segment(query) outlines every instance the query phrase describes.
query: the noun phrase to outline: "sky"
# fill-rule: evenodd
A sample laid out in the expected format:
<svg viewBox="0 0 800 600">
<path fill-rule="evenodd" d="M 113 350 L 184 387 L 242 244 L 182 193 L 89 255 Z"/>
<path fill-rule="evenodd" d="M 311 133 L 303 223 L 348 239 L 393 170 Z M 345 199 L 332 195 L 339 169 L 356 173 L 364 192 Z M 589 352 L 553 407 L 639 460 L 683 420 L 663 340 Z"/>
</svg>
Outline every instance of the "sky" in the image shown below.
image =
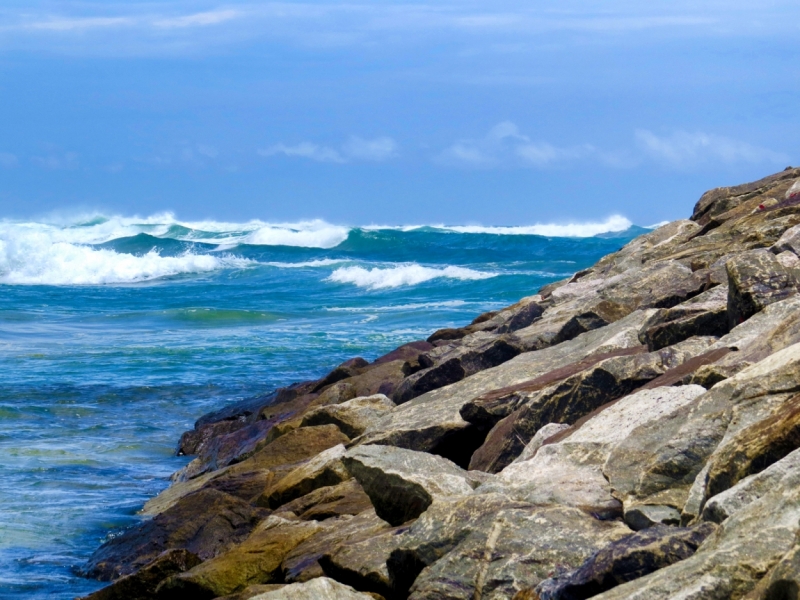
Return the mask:
<svg viewBox="0 0 800 600">
<path fill-rule="evenodd" d="M 0 218 L 15 219 L 86 213 L 145 215 L 170 211 L 185 219 L 292 221 L 317 218 L 348 225 L 387 224 L 513 225 L 594 221 L 621 214 L 640 226 L 688 216 L 703 190 L 750 181 L 800 162 L 800 3 L 787 1 L 561 1 L 273 2 L 4 0 L 0 8 Z"/>
</svg>

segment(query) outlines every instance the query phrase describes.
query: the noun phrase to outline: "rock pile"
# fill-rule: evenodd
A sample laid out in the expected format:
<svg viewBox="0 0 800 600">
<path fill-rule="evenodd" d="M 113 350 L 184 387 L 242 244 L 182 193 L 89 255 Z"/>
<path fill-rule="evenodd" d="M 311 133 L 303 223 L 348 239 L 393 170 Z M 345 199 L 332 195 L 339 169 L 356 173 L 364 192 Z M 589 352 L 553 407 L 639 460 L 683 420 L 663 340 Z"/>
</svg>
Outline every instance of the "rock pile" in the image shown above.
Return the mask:
<svg viewBox="0 0 800 600">
<path fill-rule="evenodd" d="M 85 566 L 87 575 L 113 582 L 90 599 L 411 599 L 415 600 L 740 598 L 757 599 L 797 598 L 800 591 L 800 189 L 800 169 L 789 169 L 754 183 L 709 191 L 698 201 L 691 219 L 665 224 L 564 281 L 554 283 L 502 311 L 482 315 L 464 328 L 439 330 L 426 340 L 407 344 L 370 363 L 356 357 L 318 381 L 302 382 L 202 417 L 180 440 L 180 452 L 196 458 L 174 476 L 174 485 L 145 505 L 146 521 L 103 545 Z"/>
</svg>

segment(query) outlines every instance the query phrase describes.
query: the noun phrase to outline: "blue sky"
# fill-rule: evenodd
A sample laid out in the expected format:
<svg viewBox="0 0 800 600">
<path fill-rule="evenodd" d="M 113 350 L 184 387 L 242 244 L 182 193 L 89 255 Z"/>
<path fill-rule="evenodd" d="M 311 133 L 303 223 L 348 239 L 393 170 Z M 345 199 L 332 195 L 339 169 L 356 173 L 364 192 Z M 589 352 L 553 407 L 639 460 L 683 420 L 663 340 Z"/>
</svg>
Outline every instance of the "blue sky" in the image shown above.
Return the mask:
<svg viewBox="0 0 800 600">
<path fill-rule="evenodd" d="M 800 162 L 800 4 L 786 1 L 762 2 L 517 2 L 250 2 L 154 1 L 56 2 L 6 0 L 0 8 L 0 217 L 25 218 L 46 214 L 96 211 L 129 215 L 174 211 L 182 218 L 285 221 L 314 218 L 345 224 L 394 224 L 427 223 L 504 225 L 597 220 L 619 213 L 642 225 L 687 216 L 702 191 L 712 187 L 745 182 Z"/>
</svg>

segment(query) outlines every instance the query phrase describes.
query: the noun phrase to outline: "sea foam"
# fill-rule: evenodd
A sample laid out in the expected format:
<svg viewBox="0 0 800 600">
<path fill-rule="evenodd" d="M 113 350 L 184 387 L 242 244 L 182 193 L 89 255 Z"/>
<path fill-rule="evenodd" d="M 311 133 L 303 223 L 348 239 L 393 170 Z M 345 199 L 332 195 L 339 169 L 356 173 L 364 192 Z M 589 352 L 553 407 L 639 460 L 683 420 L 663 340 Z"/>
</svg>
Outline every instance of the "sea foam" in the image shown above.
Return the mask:
<svg viewBox="0 0 800 600">
<path fill-rule="evenodd" d="M 442 268 L 427 267 L 416 264 L 409 264 L 386 268 L 374 268 L 368 269 L 356 266 L 337 268 L 326 280 L 341 283 L 350 283 L 360 287 L 371 289 L 380 289 L 404 286 L 415 285 L 438 278 L 446 278 L 462 280 L 477 280 L 490 278 L 498 275 L 498 273 L 490 272 L 483 272 L 463 267 L 449 266 Z"/>
<path fill-rule="evenodd" d="M 153 251 L 139 256 L 62 241 L 45 231 L 18 230 L 13 233 L 6 230 L 0 232 L 0 283 L 11 284 L 76 285 L 118 284 L 144 282 L 172 276 L 210 272 L 225 268 L 245 268 L 254 261 L 235 257 L 200 255 L 188 253 L 178 256 L 164 257 Z"/>
</svg>

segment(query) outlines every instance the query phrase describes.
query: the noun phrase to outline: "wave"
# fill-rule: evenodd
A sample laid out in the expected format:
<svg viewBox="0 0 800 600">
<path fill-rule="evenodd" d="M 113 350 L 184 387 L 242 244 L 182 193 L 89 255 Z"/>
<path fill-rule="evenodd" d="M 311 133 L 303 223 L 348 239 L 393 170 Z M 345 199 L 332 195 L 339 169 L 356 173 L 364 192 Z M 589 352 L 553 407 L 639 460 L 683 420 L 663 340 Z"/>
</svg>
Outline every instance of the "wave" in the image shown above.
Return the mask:
<svg viewBox="0 0 800 600">
<path fill-rule="evenodd" d="M 343 243 L 355 231 L 396 231 L 401 232 L 424 231 L 473 234 L 514 235 L 534 235 L 550 237 L 588 237 L 623 231 L 632 227 L 630 220 L 616 214 L 601 222 L 576 222 L 564 224 L 535 224 L 526 226 L 434 225 L 373 225 L 354 227 L 332 224 L 320 219 L 286 223 L 273 223 L 257 220 L 242 222 L 231 222 L 207 220 L 197 221 L 181 221 L 171 213 L 165 212 L 142 218 L 132 217 L 93 215 L 70 219 L 52 219 L 46 222 L 22 222 L 0 221 L 0 240 L 10 231 L 47 234 L 53 241 L 82 245 L 98 245 L 143 234 L 158 238 L 211 245 L 222 251 L 242 245 L 267 246 L 288 246 L 308 248 L 331 249 Z"/>
<path fill-rule="evenodd" d="M 453 308 L 457 307 L 461 308 L 473 303 L 469 303 L 463 300 L 452 300 L 450 301 L 413 303 L 385 306 L 353 307 L 326 307 L 325 310 L 331 312 L 346 312 L 350 313 L 373 312 L 387 312 L 413 310 L 440 308 Z M 504 303 L 495 303 L 500 307 Z"/>
<path fill-rule="evenodd" d="M 226 268 L 244 268 L 256 263 L 248 259 L 223 255 L 219 256 L 199 255 L 188 252 L 178 256 L 162 256 L 154 251 L 141 255 L 119 253 L 113 250 L 80 245 L 64 241 L 43 231 L 17 231 L 11 234 L 7 231 L 0 230 L 0 284 L 78 285 L 120 284 L 137 283 L 181 275 L 207 273 Z"/>
<path fill-rule="evenodd" d="M 337 268 L 326 280 L 339 283 L 350 283 L 357 286 L 374 290 L 404 286 L 415 285 L 438 278 L 447 278 L 461 280 L 476 280 L 485 279 L 497 276 L 500 273 L 490 272 L 482 272 L 462 267 L 449 266 L 442 268 L 425 267 L 417 264 L 409 264 L 387 268 L 377 268 L 367 269 L 356 266 Z"/>
</svg>

